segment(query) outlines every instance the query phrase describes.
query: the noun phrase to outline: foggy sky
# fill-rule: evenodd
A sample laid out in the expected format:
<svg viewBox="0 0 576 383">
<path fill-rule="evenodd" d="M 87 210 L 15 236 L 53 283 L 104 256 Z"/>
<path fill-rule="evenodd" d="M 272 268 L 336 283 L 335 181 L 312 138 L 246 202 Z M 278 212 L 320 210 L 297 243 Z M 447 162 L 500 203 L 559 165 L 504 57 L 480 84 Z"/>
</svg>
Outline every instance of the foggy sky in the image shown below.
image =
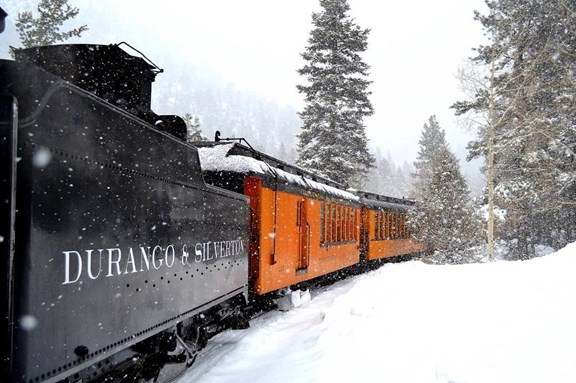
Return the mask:
<svg viewBox="0 0 576 383">
<path fill-rule="evenodd" d="M 78 25 L 87 24 L 90 28 L 78 42 L 106 44 L 126 41 L 140 50 L 165 70 L 186 70 L 188 63 L 204 67 L 224 80 L 233 82 L 239 87 L 301 110 L 303 97 L 296 92 L 296 85 L 305 81 L 295 71 L 304 64 L 299 55 L 304 51 L 311 27 L 311 12 L 319 10 L 319 2 L 312 0 L 189 0 L 166 0 L 159 2 L 140 0 L 102 0 L 95 2 L 88 0 L 68 0 L 81 11 L 74 23 Z M 464 147 L 471 136 L 456 126 L 456 118 L 448 106 L 464 97 L 460 92 L 456 72 L 482 40 L 481 24 L 473 19 L 473 10 L 485 10 L 483 0 L 453 0 L 400 2 L 359 0 L 348 0 L 352 15 L 361 27 L 371 29 L 364 59 L 371 67 L 371 88 L 375 115 L 366 120 L 367 132 L 372 146 L 379 148 L 382 154 L 390 153 L 396 162 L 413 162 L 416 157 L 421 130 L 430 115 L 435 114 L 453 149 L 462 160 L 466 154 Z M 6 32 L 0 36 L 0 56 L 7 58 L 7 43 L 18 46 L 17 35 L 11 29 L 18 10 L 35 9 L 36 2 L 31 0 L 9 0 L 2 5 L 9 14 Z"/>
</svg>

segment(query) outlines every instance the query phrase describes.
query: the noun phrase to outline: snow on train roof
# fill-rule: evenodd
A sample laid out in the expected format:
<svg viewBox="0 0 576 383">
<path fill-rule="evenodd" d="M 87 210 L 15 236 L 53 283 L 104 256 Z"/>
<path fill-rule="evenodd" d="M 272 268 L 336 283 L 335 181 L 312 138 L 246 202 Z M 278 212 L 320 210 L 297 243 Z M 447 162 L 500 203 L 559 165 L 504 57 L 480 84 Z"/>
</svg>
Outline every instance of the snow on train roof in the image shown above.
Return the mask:
<svg viewBox="0 0 576 383">
<path fill-rule="evenodd" d="M 359 191 L 358 194 L 360 197 L 360 202 L 370 207 L 383 208 L 383 209 L 400 210 L 406 211 L 412 208 L 415 202 L 404 198 L 400 198 L 385 196 L 369 192 Z"/>
<path fill-rule="evenodd" d="M 353 193 L 315 181 L 307 177 L 293 174 L 272 166 L 263 161 L 254 158 L 241 155 L 229 154 L 230 150 L 237 144 L 234 143 L 204 147 L 198 147 L 198 151 L 200 160 L 201 167 L 203 171 L 219 171 L 239 173 L 241 174 L 250 173 L 260 174 L 275 177 L 290 184 L 304 187 L 304 188 L 317 191 L 337 197 L 358 202 L 360 198 Z"/>
</svg>

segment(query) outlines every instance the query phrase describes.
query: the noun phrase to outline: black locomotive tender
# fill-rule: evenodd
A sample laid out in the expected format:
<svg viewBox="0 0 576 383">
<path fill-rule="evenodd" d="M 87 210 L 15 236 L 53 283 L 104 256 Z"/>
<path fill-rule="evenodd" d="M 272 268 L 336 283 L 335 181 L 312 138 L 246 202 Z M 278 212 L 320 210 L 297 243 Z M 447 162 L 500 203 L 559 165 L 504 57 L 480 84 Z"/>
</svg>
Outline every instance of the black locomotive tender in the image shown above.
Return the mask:
<svg viewBox="0 0 576 383">
<path fill-rule="evenodd" d="M 238 144 L 225 156 L 242 155 L 273 172 L 276 181 L 270 184 L 262 174 L 226 173 L 205 171 L 206 179 L 229 190 L 205 184 L 197 148 L 185 142 L 186 127 L 181 117 L 156 115 L 150 108 L 151 86 L 160 69 L 144 58 L 130 55 L 118 45 L 60 45 L 17 50 L 15 61 L 0 59 L 0 308 L 2 324 L 0 331 L 0 382 L 111 382 L 168 381 L 191 364 L 210 336 L 226 328 L 245 328 L 256 303 L 266 302 L 279 289 L 307 283 L 320 275 L 332 276 L 343 270 L 421 251 L 421 247 L 411 241 L 404 220 L 410 201 L 345 191 L 337 184 Z M 277 241 L 268 235 L 278 224 L 284 228 Z M 279 176 L 297 181 L 280 189 Z M 290 278 L 281 271 L 296 267 Z M 282 226 L 274 217 L 284 215 Z M 282 264 L 275 256 L 283 252 Z M 285 282 L 277 284 L 281 272 Z M 207 146 L 218 149 L 218 142 Z"/>
<path fill-rule="evenodd" d="M 235 300 L 246 301 L 248 262 L 246 238 L 248 230 L 248 197 L 204 184 L 196 149 L 184 142 L 186 124 L 176 116 L 158 116 L 150 110 L 151 85 L 159 70 L 143 59 L 129 55 L 117 45 L 60 45 L 17 50 L 15 61 L 0 60 L 0 170 L 1 180 L 0 229 L 1 265 L 1 382 L 43 382 L 97 380 L 106 375 L 109 381 L 153 379 L 165 363 L 189 361 L 193 353 L 188 345 L 205 341 L 208 333 L 218 326 L 246 326 Z M 212 253 L 205 253 L 202 244 L 210 242 Z"/>
</svg>

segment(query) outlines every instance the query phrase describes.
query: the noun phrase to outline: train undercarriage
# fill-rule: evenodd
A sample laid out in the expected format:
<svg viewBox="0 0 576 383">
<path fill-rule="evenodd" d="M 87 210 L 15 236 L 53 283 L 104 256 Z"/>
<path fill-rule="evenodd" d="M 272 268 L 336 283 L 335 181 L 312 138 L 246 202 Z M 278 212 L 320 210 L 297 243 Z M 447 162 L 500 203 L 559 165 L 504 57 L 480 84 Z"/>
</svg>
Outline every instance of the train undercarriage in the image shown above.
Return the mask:
<svg viewBox="0 0 576 383">
<path fill-rule="evenodd" d="M 244 329 L 249 327 L 248 319 L 243 310 L 246 306 L 245 296 L 241 295 L 233 298 L 181 322 L 174 326 L 105 359 L 100 361 L 62 381 L 62 383 L 85 382 L 101 383 L 105 382 L 134 383 L 150 382 L 167 383 L 172 381 L 184 373 L 188 368 L 192 366 L 200 350 L 205 347 L 209 339 L 220 332 L 230 329 Z"/>
</svg>

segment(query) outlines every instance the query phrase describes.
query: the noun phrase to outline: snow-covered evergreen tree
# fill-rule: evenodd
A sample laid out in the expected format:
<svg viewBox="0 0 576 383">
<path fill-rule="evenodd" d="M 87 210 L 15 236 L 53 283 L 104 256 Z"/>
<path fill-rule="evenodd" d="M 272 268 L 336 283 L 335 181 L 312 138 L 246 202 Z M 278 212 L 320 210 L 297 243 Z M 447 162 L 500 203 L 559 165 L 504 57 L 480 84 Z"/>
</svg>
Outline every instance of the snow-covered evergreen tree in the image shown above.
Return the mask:
<svg viewBox="0 0 576 383">
<path fill-rule="evenodd" d="M 482 24 L 490 43 L 478 48 L 473 63 L 491 68 L 491 75 L 488 87 L 478 90 L 471 100 L 455 104 L 457 114 L 476 113 L 493 113 L 489 119 L 493 132 L 495 196 L 496 204 L 506 210 L 506 218 L 501 228 L 500 237 L 511 240 L 515 256 L 521 258 L 534 254 L 534 244 L 541 243 L 558 248 L 576 239 L 576 230 L 573 224 L 576 219 L 576 85 L 573 74 L 576 69 L 576 57 L 572 54 L 576 49 L 574 20 L 575 2 L 499 0 L 486 2 L 490 11 L 486 16 L 477 13 L 476 17 Z M 482 156 L 488 153 L 488 128 L 482 127 L 477 140 L 471 144 L 471 156 Z"/>
<path fill-rule="evenodd" d="M 313 26 L 306 50 L 302 55 L 306 63 L 298 72 L 307 79 L 307 85 L 299 85 L 298 90 L 305 95 L 305 108 L 300 114 L 303 124 L 298 143 L 299 165 L 337 181 L 357 187 L 363 184 L 368 169 L 373 166 L 375 160 L 368 150 L 368 143 L 363 118 L 374 113 L 367 89 L 371 82 L 367 79 L 369 67 L 361 58 L 360 53 L 366 50 L 369 30 L 360 28 L 348 14 L 349 6 L 346 0 L 320 0 L 321 11 L 312 15 Z"/>
<path fill-rule="evenodd" d="M 424 127 L 420 141 L 420 148 L 417 160 L 414 164 L 416 169 L 413 175 L 413 183 L 414 187 L 412 196 L 416 202 L 414 208 L 410 213 L 409 222 L 414 238 L 426 244 L 433 253 L 431 260 L 439 262 L 461 263 L 471 261 L 469 248 L 477 243 L 481 231 L 478 219 L 473 207 L 466 181 L 461 172 L 457 158 L 451 151 L 445 139 L 445 132 L 440 127 L 435 117 L 431 116 L 428 123 Z"/>
<path fill-rule="evenodd" d="M 68 0 L 40 0 L 37 8 L 38 14 L 36 18 L 32 12 L 26 11 L 18 14 L 15 25 L 20 37 L 21 42 L 25 48 L 36 46 L 40 46 L 49 45 L 64 41 L 74 36 L 80 37 L 82 33 L 89 28 L 85 25 L 75 28 L 65 32 L 60 31 L 61 26 L 67 21 L 77 16 L 79 12 L 78 8 L 73 7 L 68 4 Z"/>
<path fill-rule="evenodd" d="M 203 141 L 207 141 L 206 137 L 203 134 L 200 125 L 200 120 L 198 116 L 193 116 L 190 114 L 186 114 L 183 118 L 186 124 L 187 130 L 187 137 L 186 141 L 188 142 Z"/>
<path fill-rule="evenodd" d="M 445 131 L 440 126 L 435 116 L 433 115 L 429 117 L 428 122 L 424 124 L 422 134 L 419 141 L 419 149 L 417 158 L 413 165 L 415 169 L 412 180 L 413 180 L 411 199 L 421 200 L 423 195 L 431 182 L 434 167 L 448 148 L 445 136 Z"/>
</svg>

